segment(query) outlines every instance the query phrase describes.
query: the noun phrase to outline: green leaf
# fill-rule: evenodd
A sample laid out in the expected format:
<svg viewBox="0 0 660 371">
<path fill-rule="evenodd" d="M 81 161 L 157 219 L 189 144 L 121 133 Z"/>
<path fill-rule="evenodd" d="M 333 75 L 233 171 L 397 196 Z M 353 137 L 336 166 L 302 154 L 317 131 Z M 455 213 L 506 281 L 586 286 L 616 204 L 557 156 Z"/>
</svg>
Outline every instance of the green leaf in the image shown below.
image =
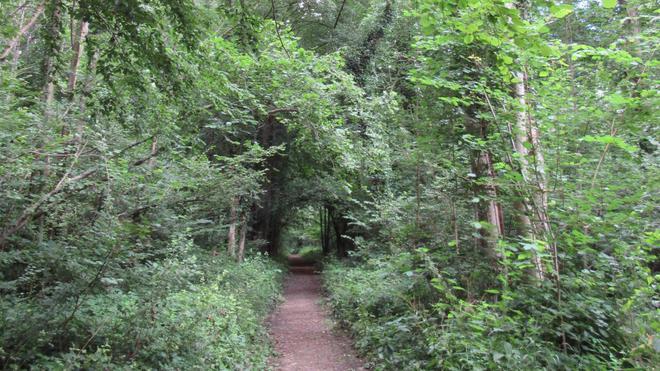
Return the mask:
<svg viewBox="0 0 660 371">
<path fill-rule="evenodd" d="M 564 4 L 556 6 L 551 6 L 550 11 L 553 17 L 558 18 L 562 18 L 569 14 L 573 11 L 573 7 L 571 5 L 567 4 Z"/>
<path fill-rule="evenodd" d="M 606 100 L 613 105 L 624 105 L 630 103 L 631 103 L 632 99 L 628 98 L 616 93 L 615 93 L 605 97 Z"/>
<path fill-rule="evenodd" d="M 623 139 L 609 135 L 599 136 L 591 136 L 589 135 L 582 138 L 583 141 L 590 142 L 595 142 L 605 144 L 610 144 L 625 150 L 629 152 L 633 152 L 638 151 L 636 147 L 626 143 Z"/>
<path fill-rule="evenodd" d="M 615 7 L 617 4 L 617 0 L 603 0 L 603 7 L 606 8 L 610 9 Z"/>
</svg>

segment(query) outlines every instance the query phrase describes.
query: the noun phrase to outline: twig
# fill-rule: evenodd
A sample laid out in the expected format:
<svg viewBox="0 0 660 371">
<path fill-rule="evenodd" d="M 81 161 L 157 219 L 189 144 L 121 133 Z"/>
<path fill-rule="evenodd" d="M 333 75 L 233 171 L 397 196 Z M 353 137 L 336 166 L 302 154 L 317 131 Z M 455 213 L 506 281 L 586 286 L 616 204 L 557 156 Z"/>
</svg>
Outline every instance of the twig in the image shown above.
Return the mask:
<svg viewBox="0 0 660 371">
<path fill-rule="evenodd" d="M 590 189 L 592 189 L 595 187 L 595 183 L 600 169 L 611 144 L 607 143 L 600 157 L 596 168 L 593 176 Z M 610 135 L 613 136 L 616 134 L 617 130 L 614 126 L 616 115 L 612 120 L 610 127 Z"/>
<path fill-rule="evenodd" d="M 271 0 L 272 10 L 273 16 L 273 20 L 275 23 L 275 28 L 278 39 L 280 43 L 288 58 L 291 59 L 291 56 L 286 48 L 284 43 L 281 37 L 276 17 L 275 8 L 275 4 L 274 0 Z"/>
<path fill-rule="evenodd" d="M 98 270 L 93 278 L 86 286 L 76 297 L 75 305 L 73 310 L 62 323 L 60 327 L 63 333 L 70 322 L 74 317 L 78 310 L 82 304 L 81 298 L 93 287 L 95 283 L 105 270 L 107 266 L 110 259 L 115 252 L 118 248 L 118 245 L 116 245 L 105 255 L 104 261 L 102 265 Z"/>
<path fill-rule="evenodd" d="M 337 26 L 341 15 L 345 5 L 346 1 L 347 0 L 343 0 L 343 1 L 336 17 L 333 27 L 333 29 L 336 29 Z"/>
<path fill-rule="evenodd" d="M 0 55 L 0 61 L 4 60 L 16 46 L 19 42 L 22 36 L 32 28 L 38 19 L 44 11 L 45 6 L 42 2 L 36 9 L 34 14 L 28 23 L 21 28 L 16 36 L 9 43 L 5 50 Z"/>
</svg>

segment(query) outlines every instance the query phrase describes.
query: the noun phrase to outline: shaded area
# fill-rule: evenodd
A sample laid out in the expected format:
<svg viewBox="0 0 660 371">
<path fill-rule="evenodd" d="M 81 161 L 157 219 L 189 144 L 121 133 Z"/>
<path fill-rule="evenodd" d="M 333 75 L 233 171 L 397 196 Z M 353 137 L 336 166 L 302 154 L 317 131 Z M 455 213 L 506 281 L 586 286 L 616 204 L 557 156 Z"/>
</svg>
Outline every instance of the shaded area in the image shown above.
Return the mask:
<svg viewBox="0 0 660 371">
<path fill-rule="evenodd" d="M 284 295 L 286 301 L 270 316 L 270 332 L 278 357 L 273 359 L 271 364 L 276 370 L 363 370 L 361 362 L 355 355 L 351 347 L 349 339 L 337 333 L 333 333 L 327 323 L 327 315 L 318 302 L 320 298 L 321 286 L 319 277 L 315 274 L 313 266 L 308 264 L 298 255 L 289 256 L 290 274 L 285 282 Z"/>
</svg>

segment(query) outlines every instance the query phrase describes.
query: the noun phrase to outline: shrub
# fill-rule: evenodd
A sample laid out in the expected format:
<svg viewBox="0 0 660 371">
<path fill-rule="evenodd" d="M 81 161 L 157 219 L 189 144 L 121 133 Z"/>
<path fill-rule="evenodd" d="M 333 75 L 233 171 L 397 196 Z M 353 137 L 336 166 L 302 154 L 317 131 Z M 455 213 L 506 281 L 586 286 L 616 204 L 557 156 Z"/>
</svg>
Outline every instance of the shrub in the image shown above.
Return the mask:
<svg viewBox="0 0 660 371">
<path fill-rule="evenodd" d="M 653 324 L 654 309 L 649 306 L 653 288 L 628 294 L 621 286 L 625 280 L 616 274 L 593 277 L 586 271 L 577 275 L 567 272 L 563 274 L 562 303 L 558 307 L 551 282 L 536 284 L 517 282 L 514 288 L 504 289 L 492 283 L 497 289 L 482 290 L 480 295 L 468 293 L 460 284 L 470 272 L 449 272 L 436 265 L 437 260 L 423 248 L 414 253 L 401 253 L 387 257 L 371 258 L 359 265 L 351 266 L 336 261 L 328 263 L 323 278 L 329 295 L 328 302 L 335 316 L 354 335 L 357 349 L 371 361 L 376 370 L 417 369 L 487 369 L 491 370 L 520 369 L 582 370 L 631 368 L 644 369 L 658 361 L 658 353 L 653 350 L 652 337 L 653 329 L 644 328 Z M 627 282 L 634 278 L 629 274 Z"/>
<path fill-rule="evenodd" d="M 121 277 L 104 277 L 84 294 L 67 298 L 57 296 L 57 290 L 44 297 L 22 297 L 5 295 L 0 303 L 0 359 L 8 367 L 24 367 L 29 365 L 37 369 L 121 369 L 125 368 L 152 369 L 231 369 L 264 368 L 271 353 L 262 321 L 278 299 L 282 270 L 268 258 L 259 255 L 248 258 L 239 265 L 224 257 L 215 256 L 194 247 L 189 239 L 182 237 L 174 240 L 164 260 L 134 266 L 130 273 Z"/>
</svg>

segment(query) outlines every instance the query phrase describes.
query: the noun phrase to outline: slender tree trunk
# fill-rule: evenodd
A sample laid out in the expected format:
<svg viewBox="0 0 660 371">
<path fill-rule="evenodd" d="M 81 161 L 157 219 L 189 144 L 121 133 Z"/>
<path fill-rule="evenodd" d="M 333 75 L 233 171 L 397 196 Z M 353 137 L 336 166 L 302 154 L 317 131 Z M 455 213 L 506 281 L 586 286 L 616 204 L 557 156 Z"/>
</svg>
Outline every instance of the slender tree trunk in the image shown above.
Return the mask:
<svg viewBox="0 0 660 371">
<path fill-rule="evenodd" d="M 545 191 L 545 185 L 536 181 L 537 174 L 532 175 L 529 162 L 530 154 L 528 148 L 533 145 L 529 139 L 532 134 L 529 120 L 526 87 L 526 73 L 519 71 L 514 74 L 517 81 L 514 85 L 514 94 L 518 104 L 516 116 L 516 125 L 512 134 L 514 143 L 514 151 L 518 154 L 517 158 L 520 171 L 523 180 L 521 189 L 519 190 L 521 199 L 515 202 L 516 214 L 518 225 L 520 235 L 534 241 L 538 236 L 540 231 L 538 227 L 533 224 L 530 215 L 536 209 L 540 215 L 543 206 L 540 202 Z M 539 255 L 533 252 L 532 257 L 534 268 L 530 273 L 539 279 L 544 279 L 545 275 L 545 270 Z M 533 202 L 528 195 L 528 186 L 534 188 L 531 190 Z"/>
<path fill-rule="evenodd" d="M 240 202 L 240 196 L 235 196 L 232 200 L 230 208 L 230 222 L 228 234 L 228 252 L 232 257 L 236 257 L 236 229 L 238 221 L 238 210 Z"/>
<path fill-rule="evenodd" d="M 244 259 L 246 240 L 248 226 L 247 219 L 247 213 L 244 213 L 241 218 L 240 241 L 239 239 L 238 250 L 238 254 L 237 259 L 240 264 Z"/>
<path fill-rule="evenodd" d="M 52 0 L 43 8 L 47 18 L 47 24 L 45 30 L 44 38 L 46 45 L 45 56 L 43 62 L 43 72 L 44 80 L 43 93 L 44 109 L 43 126 L 46 132 L 50 131 L 49 123 L 50 125 L 54 111 L 55 88 L 56 56 L 60 53 L 61 45 L 61 31 L 62 5 L 61 0 Z M 44 164 L 42 174 L 45 181 L 50 177 L 51 169 L 51 157 L 47 154 L 44 158 Z M 43 241 L 45 225 L 43 216 L 40 216 L 38 222 L 38 244 Z M 41 148 L 44 144 L 40 144 L 37 148 Z M 46 141 L 50 140 L 46 137 Z"/>
<path fill-rule="evenodd" d="M 456 251 L 458 253 L 460 253 L 460 248 L 459 229 L 457 216 L 456 209 L 456 204 L 453 197 L 455 195 L 449 195 L 450 205 L 451 205 L 452 219 Z M 454 193 L 457 194 L 459 190 L 458 174 L 454 174 Z M 451 160 L 454 164 L 456 160 L 455 155 L 456 147 L 454 143 L 452 143 Z M 452 122 L 451 129 L 451 135 L 453 136 L 455 132 L 454 128 L 454 124 Z"/>
<path fill-rule="evenodd" d="M 329 218 L 332 222 L 332 228 L 334 232 L 335 236 L 336 248 L 336 253 L 338 257 L 342 258 L 348 256 L 348 251 L 350 247 L 350 240 L 345 237 L 348 227 L 348 222 L 346 218 L 342 215 L 341 210 L 333 207 L 329 207 L 328 212 Z"/>
<path fill-rule="evenodd" d="M 325 255 L 329 254 L 331 249 L 331 238 L 330 213 L 330 209 L 327 205 L 321 207 L 320 212 L 321 224 L 320 229 L 321 227 L 321 237 L 322 249 Z"/>
<path fill-rule="evenodd" d="M 86 110 L 86 98 L 90 94 L 92 90 L 96 72 L 96 68 L 99 56 L 99 52 L 95 51 L 92 55 L 87 67 L 87 71 L 84 83 L 83 84 L 81 93 L 78 97 L 78 103 L 80 115 L 77 120 L 76 137 L 76 141 L 81 141 L 84 134 L 85 123 L 85 119 L 84 115 Z"/>
<path fill-rule="evenodd" d="M 453 231 L 454 241 L 457 254 L 458 253 L 460 253 L 459 231 L 458 227 L 458 223 L 456 211 L 455 203 L 452 197 L 450 196 L 447 198 L 449 199 L 451 214 L 451 219 Z"/>
<path fill-rule="evenodd" d="M 47 24 L 45 38 L 47 46 L 46 51 L 46 55 L 43 62 L 43 67 L 44 83 L 43 94 L 45 106 L 44 114 L 46 122 L 50 120 L 53 113 L 53 106 L 55 94 L 55 85 L 56 57 L 59 53 L 61 48 L 61 31 L 62 5 L 61 0 L 51 0 L 45 8 L 47 19 Z"/>
<path fill-rule="evenodd" d="M 332 218 L 331 209 L 329 206 L 326 206 L 325 213 L 325 232 L 326 244 L 329 250 L 333 249 L 332 248 L 332 239 L 331 218 Z M 335 242 L 335 249 L 337 249 L 337 246 Z"/>
<path fill-rule="evenodd" d="M 73 100 L 78 76 L 78 67 L 80 62 L 80 58 L 83 52 L 85 40 L 89 30 L 89 24 L 85 21 L 81 21 L 80 26 L 74 37 L 72 47 L 73 55 L 70 63 L 69 76 L 67 87 L 67 93 L 72 101 Z"/>
<path fill-rule="evenodd" d="M 523 178 L 523 186 L 520 190 L 522 197 L 518 204 L 520 223 L 530 232 L 526 232 L 534 239 L 538 236 L 543 236 L 549 247 L 553 262 L 553 276 L 555 283 L 557 304 L 561 309 L 562 303 L 558 252 L 553 232 L 549 223 L 544 159 L 540 144 L 540 133 L 532 118 L 531 111 L 526 95 L 526 90 L 527 77 L 525 72 L 517 72 L 517 82 L 514 87 L 514 92 L 518 102 L 516 132 L 511 134 L 514 140 L 514 151 L 518 152 L 520 170 Z M 529 274 L 538 279 L 546 279 L 546 272 L 543 263 L 538 255 L 534 253 L 532 257 L 534 268 Z M 529 167 L 527 147 L 530 143 L 533 150 L 533 175 Z M 561 331 L 562 349 L 567 349 L 565 332 Z M 530 220 L 530 215 L 535 215 L 537 219 L 533 224 Z M 526 188 L 531 188 L 531 196 L 527 195 Z M 560 315 L 560 322 L 563 323 L 563 317 Z"/>
<path fill-rule="evenodd" d="M 16 71 L 18 69 L 18 65 L 19 59 L 21 53 L 20 48 L 20 41 L 21 40 L 17 41 L 13 47 L 12 60 L 11 67 L 12 71 Z M 23 21 L 24 23 L 25 13 L 25 9 L 24 7 L 21 11 L 20 20 L 20 26 L 22 30 L 24 26 Z M 9 99 L 9 94 L 8 97 Z"/>
<path fill-rule="evenodd" d="M 419 160 L 419 153 L 417 153 L 416 157 L 416 179 L 415 190 L 416 204 L 415 219 L 416 225 L 415 225 L 417 232 L 419 232 L 421 223 L 420 220 L 421 196 L 421 172 Z"/>
<path fill-rule="evenodd" d="M 319 209 L 320 236 L 322 248 L 323 255 L 327 255 L 329 252 L 329 248 L 327 238 L 327 223 L 326 210 L 325 206 L 321 206 Z"/>
<path fill-rule="evenodd" d="M 84 41 L 88 32 L 89 26 L 87 22 L 81 21 L 80 26 L 76 32 L 72 29 L 72 45 L 71 45 L 73 54 L 70 62 L 68 83 L 67 84 L 66 95 L 71 103 L 74 103 L 76 85 L 78 76 L 78 69 L 80 62 L 80 58 L 82 54 L 84 46 Z M 64 123 L 62 127 L 61 135 L 64 136 L 69 135 L 68 124 Z M 80 120 L 77 120 L 76 126 L 80 125 Z"/>
<path fill-rule="evenodd" d="M 155 134 L 152 138 L 151 149 L 150 157 L 148 166 L 151 168 L 154 168 L 156 159 L 156 156 L 158 152 L 158 138 Z"/>
</svg>

